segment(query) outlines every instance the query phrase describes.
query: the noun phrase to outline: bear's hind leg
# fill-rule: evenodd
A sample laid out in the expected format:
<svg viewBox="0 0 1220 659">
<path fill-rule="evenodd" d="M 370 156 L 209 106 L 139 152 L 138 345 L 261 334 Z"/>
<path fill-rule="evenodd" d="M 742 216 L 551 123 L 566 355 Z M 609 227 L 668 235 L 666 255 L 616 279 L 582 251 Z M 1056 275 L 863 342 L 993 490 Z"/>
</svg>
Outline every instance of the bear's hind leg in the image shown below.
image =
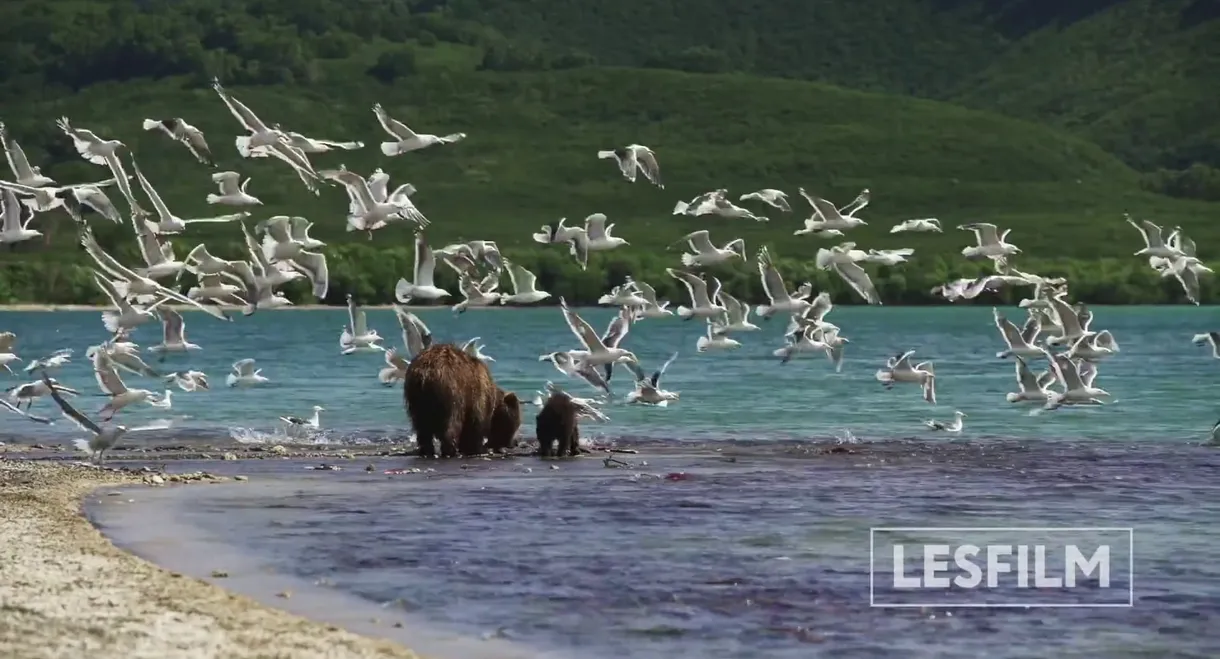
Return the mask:
<svg viewBox="0 0 1220 659">
<path fill-rule="evenodd" d="M 416 432 L 416 439 L 418 450 L 418 456 L 425 458 L 436 458 L 436 449 L 434 437 L 430 434 Z"/>
</svg>

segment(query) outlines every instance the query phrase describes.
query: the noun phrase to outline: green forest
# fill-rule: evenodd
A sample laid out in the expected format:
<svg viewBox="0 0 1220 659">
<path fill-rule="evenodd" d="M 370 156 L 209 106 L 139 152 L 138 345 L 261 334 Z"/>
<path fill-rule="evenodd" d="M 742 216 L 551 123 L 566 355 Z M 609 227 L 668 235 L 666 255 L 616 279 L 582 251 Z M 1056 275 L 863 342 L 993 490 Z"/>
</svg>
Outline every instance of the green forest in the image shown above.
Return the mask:
<svg viewBox="0 0 1220 659">
<path fill-rule="evenodd" d="M 886 304 L 928 304 L 935 285 L 982 271 L 959 255 L 974 237 L 955 225 L 986 221 L 1011 230 L 1022 270 L 1071 277 L 1074 295 L 1098 304 L 1180 302 L 1180 287 L 1131 254 L 1143 245 L 1123 214 L 1181 229 L 1198 243 L 1205 262 L 1220 230 L 1220 120 L 1213 107 L 1220 94 L 1220 16 L 1202 2 L 893 0 L 808 3 L 780 0 L 762 6 L 711 0 L 624 0 L 616 4 L 533 0 L 397 0 L 353 5 L 325 0 L 148 0 L 140 3 L 13 1 L 0 5 L 0 118 L 34 164 L 62 184 L 108 178 L 107 169 L 85 162 L 53 122 L 59 117 L 125 144 L 173 214 L 187 219 L 228 212 L 206 203 L 212 171 L 163 134 L 141 130 L 142 120 L 180 117 L 204 131 L 219 167 L 250 177 L 249 192 L 265 202 L 247 222 L 277 215 L 302 215 L 315 222 L 311 235 L 326 242 L 332 285 L 326 302 L 340 304 L 349 291 L 364 303 L 389 303 L 395 280 L 412 272 L 412 231 L 400 225 L 368 235 L 344 231 L 348 195 L 331 185 L 314 197 L 283 162 L 239 157 L 232 140 L 244 131 L 209 86 L 213 76 L 266 122 L 319 139 L 365 142 L 364 149 L 310 155 L 316 169 L 344 166 L 366 177 L 378 168 L 419 190 L 412 198 L 432 222 L 426 236 L 434 247 L 461 240 L 494 239 L 508 257 L 539 274 L 539 286 L 574 303 L 589 303 L 628 275 L 650 283 L 669 300 L 685 296 L 663 270 L 678 265 L 677 239 L 704 228 L 718 244 L 743 237 L 750 256 L 767 244 L 789 282 L 809 281 L 845 304 L 856 300 L 839 279 L 812 267 L 815 250 L 849 239 L 864 249 L 914 248 L 911 263 L 870 269 Z M 101 301 L 67 214 L 43 213 L 32 225 L 47 237 L 0 247 L 0 302 L 88 303 Z M 583 272 L 562 247 L 534 244 L 530 233 L 563 216 L 571 225 L 599 211 L 631 245 L 594 256 Z M 733 198 L 764 187 L 788 191 L 793 213 L 752 205 L 769 222 L 671 215 L 674 203 L 723 186 Z M 812 211 L 796 191 L 800 187 L 842 205 L 868 187 L 873 199 L 860 216 L 869 222 L 837 240 L 793 235 Z M 465 132 L 466 140 L 389 158 L 377 148 L 385 136 L 370 109 L 376 103 L 421 133 Z M 627 181 L 595 152 L 633 142 L 655 149 L 666 188 Z M 240 257 L 243 244 L 236 224 L 201 224 L 172 239 L 179 257 L 201 241 L 220 257 Z M 140 259 L 130 226 L 90 216 L 98 240 L 125 264 Z M 756 268 L 741 263 L 715 272 L 731 292 L 752 300 L 762 295 Z M 889 234 L 890 226 L 916 216 L 941 218 L 945 234 Z M 290 298 L 310 302 L 306 289 L 289 286 Z M 440 285 L 457 290 L 446 268 L 439 268 Z M 1204 280 L 1204 302 L 1219 294 Z"/>
</svg>

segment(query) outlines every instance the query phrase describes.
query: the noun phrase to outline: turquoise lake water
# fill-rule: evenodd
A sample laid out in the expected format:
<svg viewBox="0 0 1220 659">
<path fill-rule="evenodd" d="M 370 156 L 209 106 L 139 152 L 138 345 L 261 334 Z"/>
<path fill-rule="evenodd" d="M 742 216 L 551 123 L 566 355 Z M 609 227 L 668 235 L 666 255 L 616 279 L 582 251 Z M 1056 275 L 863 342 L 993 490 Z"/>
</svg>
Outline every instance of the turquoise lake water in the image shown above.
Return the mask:
<svg viewBox="0 0 1220 659">
<path fill-rule="evenodd" d="M 1003 394 L 1016 389 L 1012 362 L 994 358 L 1003 347 L 988 307 L 836 308 L 829 317 L 850 340 L 841 374 L 820 354 L 805 354 L 782 366 L 770 353 L 782 344 L 783 321 L 759 322 L 763 330 L 738 337 L 743 347 L 731 352 L 696 354 L 695 345 L 705 326 L 672 318 L 639 321 L 624 342 L 651 372 L 674 352 L 680 353 L 661 384 L 683 396 L 666 410 L 640 405 L 608 405 L 609 423 L 585 425 L 585 435 L 666 439 L 827 439 L 849 433 L 860 439 L 938 437 L 923 427 L 925 418 L 950 419 L 955 408 L 968 414 L 961 438 L 995 438 L 1204 441 L 1220 409 L 1212 392 L 1220 362 L 1189 341 L 1193 334 L 1220 328 L 1220 307 L 1094 307 L 1094 329 L 1110 329 L 1122 351 L 1101 364 L 1097 385 L 1111 392 L 1115 404 L 1101 408 L 1067 408 L 1030 417 L 1029 407 L 1007 404 Z M 374 352 L 341 356 L 337 340 L 347 318 L 345 309 L 261 312 L 228 324 L 192 311 L 185 314 L 188 338 L 204 349 L 190 355 L 172 355 L 162 364 L 146 353 L 148 363 L 165 371 L 199 369 L 210 375 L 212 391 L 175 392 L 172 411 L 132 405 L 117 417 L 127 423 L 178 416 L 177 436 L 276 433 L 279 415 L 307 416 L 315 403 L 326 408 L 321 422 L 335 441 L 372 440 L 409 435 L 400 386 L 385 387 L 375 379 L 384 359 Z M 418 311 L 439 342 L 480 336 L 499 384 L 529 400 L 550 379 L 580 397 L 597 393 L 581 381 L 570 380 L 536 356 L 550 351 L 578 347 L 557 307 L 507 310 L 473 310 L 457 318 L 446 309 Z M 99 312 L 0 312 L 0 330 L 18 334 L 16 352 L 27 361 L 62 348 L 75 348 L 74 361 L 58 374 L 60 380 L 87 393 L 81 404 L 91 413 L 102 406 L 83 350 L 106 339 Z M 885 391 L 873 376 L 887 357 L 912 348 L 919 360 L 933 360 L 937 375 L 938 405 L 925 404 L 912 384 Z M 80 435 L 69 423 L 40 426 L 3 414 L 0 431 L 6 438 L 57 439 Z M 253 357 L 271 382 L 248 389 L 227 389 L 223 382 L 234 360 Z M 369 310 L 369 323 L 392 345 L 402 344 L 392 310 Z M 146 348 L 160 341 L 160 326 L 151 322 L 137 330 L 132 339 Z M 615 311 L 599 307 L 580 312 L 596 328 L 605 328 Z M 129 386 L 160 390 L 164 385 L 151 378 L 123 375 Z M 620 399 L 631 390 L 625 368 L 616 374 L 615 396 Z M 0 374 L 6 387 L 32 380 L 32 376 Z M 54 414 L 53 401 L 38 401 L 33 409 Z M 1024 312 L 1013 308 L 1008 314 L 1019 323 Z M 532 435 L 532 414 L 526 414 L 525 430 Z"/>
</svg>

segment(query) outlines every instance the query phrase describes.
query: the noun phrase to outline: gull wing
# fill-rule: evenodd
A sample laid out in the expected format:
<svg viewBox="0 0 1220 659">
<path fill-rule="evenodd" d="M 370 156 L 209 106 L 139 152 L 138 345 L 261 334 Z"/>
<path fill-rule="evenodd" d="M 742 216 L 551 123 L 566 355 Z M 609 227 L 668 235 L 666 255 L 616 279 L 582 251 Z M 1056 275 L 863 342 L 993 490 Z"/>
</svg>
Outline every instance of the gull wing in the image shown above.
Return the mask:
<svg viewBox="0 0 1220 659">
<path fill-rule="evenodd" d="M 167 344 L 178 342 L 184 340 L 184 320 L 180 313 L 172 309 L 165 307 L 157 309 L 162 319 L 163 331 L 163 341 Z"/>
<path fill-rule="evenodd" d="M 254 373 L 255 359 L 249 358 L 248 358 L 237 361 L 232 365 L 232 369 L 235 375 L 239 377 L 248 377 Z"/>
<path fill-rule="evenodd" d="M 428 245 L 422 233 L 416 233 L 415 240 L 415 271 L 413 285 L 418 286 L 434 286 L 434 281 L 435 258 L 432 250 Z"/>
<path fill-rule="evenodd" d="M 536 276 L 531 272 L 523 267 L 511 262 L 505 262 L 513 289 L 514 294 L 520 294 L 532 292 L 536 291 Z"/>
<path fill-rule="evenodd" d="M 831 266 L 848 284 L 854 290 L 870 304 L 882 304 L 879 295 L 869 275 L 862 267 L 855 263 L 836 263 Z"/>
<path fill-rule="evenodd" d="M 654 388 L 659 386 L 659 381 L 666 371 L 669 366 L 675 361 L 679 354 L 676 351 L 656 372 L 654 372 L 650 379 L 651 384 Z"/>
<path fill-rule="evenodd" d="M 92 363 L 96 382 L 104 393 L 111 396 L 116 396 L 129 391 L 120 377 L 116 368 L 109 356 L 102 350 L 97 350 L 92 357 Z"/>
<path fill-rule="evenodd" d="M 660 178 L 659 166 L 656 159 L 655 154 L 650 148 L 640 145 L 633 145 L 632 148 L 641 171 L 648 180 L 659 187 L 663 187 Z"/>
<path fill-rule="evenodd" d="M 55 403 L 59 406 L 64 417 L 72 421 L 84 431 L 99 435 L 104 431 L 95 423 L 76 409 L 59 393 L 58 389 L 44 371 L 42 374 L 42 381 L 49 391 L 51 396 Z"/>
<path fill-rule="evenodd" d="M 418 138 L 418 135 L 403 123 L 392 118 L 388 114 L 383 108 L 381 103 L 374 104 L 373 110 L 381 127 L 389 134 L 398 140 L 403 141 Z"/>
<path fill-rule="evenodd" d="M 1083 389 L 1084 385 L 1078 368 L 1074 362 L 1065 355 L 1053 355 L 1053 363 L 1059 375 L 1059 378 L 1067 391 Z"/>
<path fill-rule="evenodd" d="M 688 242 L 691 249 L 700 254 L 716 252 L 716 248 L 710 239 L 710 234 L 708 230 L 699 230 L 691 233 L 681 239 Z"/>
<path fill-rule="evenodd" d="M 711 301 L 708 294 L 708 284 L 704 279 L 691 273 L 670 268 L 665 269 L 670 276 L 684 283 L 692 300 L 692 305 L 696 307 L 702 307 L 711 306 Z"/>
<path fill-rule="evenodd" d="M 844 219 L 834 204 L 827 200 L 819 197 L 807 195 L 802 188 L 801 193 L 813 207 L 816 215 L 820 216 L 823 221 L 841 221 Z"/>
<path fill-rule="evenodd" d="M 994 323 L 1001 333 L 1009 348 L 1020 345 L 1023 340 L 1021 333 L 1016 326 L 1003 315 L 997 308 L 993 307 L 993 311 Z"/>
<path fill-rule="evenodd" d="M 626 336 L 629 331 L 631 323 L 631 317 L 630 312 L 625 308 L 621 308 L 619 314 L 612 319 L 607 328 L 606 332 L 602 335 L 601 340 L 604 345 L 609 348 L 616 348 Z"/>
<path fill-rule="evenodd" d="M 605 238 L 607 235 L 606 222 L 608 217 L 602 213 L 594 213 L 587 217 L 585 223 L 585 230 L 589 240 L 596 240 Z"/>
<path fill-rule="evenodd" d="M 973 223 L 961 225 L 957 228 L 972 231 L 976 237 L 977 246 L 995 245 L 999 244 L 1001 240 L 998 234 L 996 225 L 988 223 Z"/>
<path fill-rule="evenodd" d="M 594 351 L 606 348 L 600 338 L 590 325 L 582 318 L 568 307 L 565 300 L 561 296 L 560 304 L 565 320 L 573 333 L 589 351 Z"/>
<path fill-rule="evenodd" d="M 781 275 L 773 265 L 768 248 L 764 246 L 759 252 L 757 259 L 759 272 L 764 290 L 769 299 L 773 302 L 785 301 L 790 299 Z"/>
<path fill-rule="evenodd" d="M 0 121 L 0 144 L 3 148 L 6 160 L 16 179 L 27 178 L 33 174 L 33 169 L 30 165 L 23 150 L 17 142 L 9 137 L 5 124 Z"/>
<path fill-rule="evenodd" d="M 1030 370 L 1025 360 L 1020 355 L 1013 355 L 1016 360 L 1015 369 L 1015 373 L 1019 386 L 1023 391 L 1032 392 L 1036 392 L 1043 388 L 1039 381 Z"/>
<path fill-rule="evenodd" d="M 221 85 L 218 79 L 214 79 L 213 84 L 213 88 L 218 94 L 233 116 L 250 132 L 259 132 L 268 130 L 268 127 L 246 106 L 235 98 L 231 97 Z"/>
<path fill-rule="evenodd" d="M 144 192 L 151 202 L 160 219 L 165 222 L 174 218 L 160 196 L 143 174 L 133 156 L 131 160 L 133 171 Z"/>
</svg>

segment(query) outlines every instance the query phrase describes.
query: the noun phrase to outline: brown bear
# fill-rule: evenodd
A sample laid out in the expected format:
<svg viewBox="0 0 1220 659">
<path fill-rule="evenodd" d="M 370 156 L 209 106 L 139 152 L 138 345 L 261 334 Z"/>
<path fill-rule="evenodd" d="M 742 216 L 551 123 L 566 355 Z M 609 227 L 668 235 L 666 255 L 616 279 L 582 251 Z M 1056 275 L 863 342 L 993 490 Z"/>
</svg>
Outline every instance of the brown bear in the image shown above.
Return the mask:
<svg viewBox="0 0 1220 659">
<path fill-rule="evenodd" d="M 488 437 L 495 411 L 505 399 L 496 385 L 488 368 L 482 361 L 452 344 L 434 344 L 421 352 L 410 362 L 404 381 L 404 397 L 409 417 L 414 428 L 420 457 L 436 457 L 435 440 L 439 439 L 441 457 L 483 454 L 484 438 Z"/>
<path fill-rule="evenodd" d="M 549 397 L 536 417 L 536 433 L 539 444 L 539 457 L 551 457 L 553 443 L 558 442 L 557 450 L 553 455 L 558 457 L 579 455 L 578 408 L 569 395 L 563 392 L 555 392 Z"/>
<path fill-rule="evenodd" d="M 491 418 L 489 433 L 487 437 L 487 449 L 493 451 L 502 451 L 516 447 L 518 443 L 516 435 L 521 425 L 521 404 L 516 394 L 498 389 L 498 403 Z"/>
</svg>

